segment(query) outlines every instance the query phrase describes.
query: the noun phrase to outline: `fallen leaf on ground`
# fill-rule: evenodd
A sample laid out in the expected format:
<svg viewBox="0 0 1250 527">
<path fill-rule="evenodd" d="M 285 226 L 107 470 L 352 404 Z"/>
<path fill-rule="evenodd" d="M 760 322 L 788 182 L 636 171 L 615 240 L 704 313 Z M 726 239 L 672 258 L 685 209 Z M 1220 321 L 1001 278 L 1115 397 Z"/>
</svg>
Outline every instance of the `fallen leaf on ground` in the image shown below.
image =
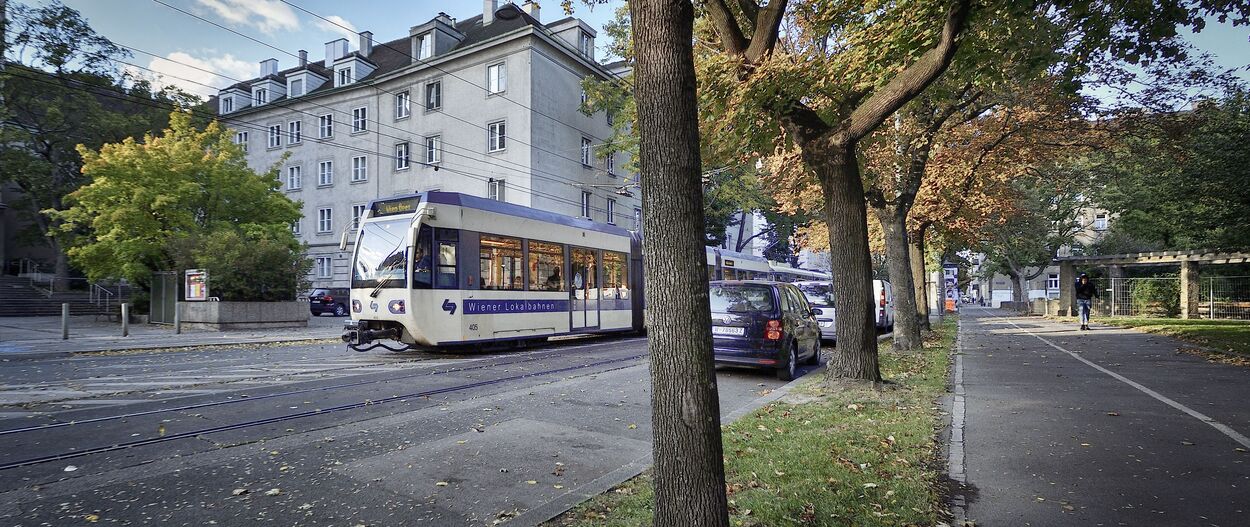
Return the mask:
<svg viewBox="0 0 1250 527">
<path fill-rule="evenodd" d="M 237 488 L 232 491 L 232 495 L 234 496 L 238 496 L 244 494 L 248 492 L 248 489 L 244 488 Z"/>
<path fill-rule="evenodd" d="M 265 492 L 266 497 L 267 496 L 276 496 L 281 494 L 281 490 L 278 488 L 273 488 Z"/>
<path fill-rule="evenodd" d="M 448 484 L 448 483 L 443 481 L 438 481 L 440 482 L 436 482 L 436 486 L 444 487 L 449 485 Z"/>
</svg>

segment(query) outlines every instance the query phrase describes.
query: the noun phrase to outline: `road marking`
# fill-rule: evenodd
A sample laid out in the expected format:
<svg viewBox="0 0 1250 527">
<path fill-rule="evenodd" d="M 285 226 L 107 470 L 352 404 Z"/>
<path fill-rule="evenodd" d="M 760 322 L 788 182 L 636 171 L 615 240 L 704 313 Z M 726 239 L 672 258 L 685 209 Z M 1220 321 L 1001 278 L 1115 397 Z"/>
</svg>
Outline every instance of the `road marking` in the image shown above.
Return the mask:
<svg viewBox="0 0 1250 527">
<path fill-rule="evenodd" d="M 951 426 L 948 454 L 948 471 L 951 478 L 960 485 L 951 497 L 951 509 L 956 525 L 964 525 L 967 517 L 967 502 L 963 490 L 967 483 L 965 445 L 964 439 L 966 411 L 965 392 L 963 384 L 962 333 L 962 320 L 957 320 L 953 373 L 954 396 L 952 405 Z"/>
<path fill-rule="evenodd" d="M 1035 337 L 1055 349 L 1063 352 L 1083 363 L 1150 396 L 1155 399 L 1185 413 L 1214 428 L 1246 448 L 1250 448 L 1250 438 L 1238 432 L 1232 428 L 1208 416 L 1190 408 L 1143 385 L 1105 368 L 1072 352 L 1029 330 L 1021 327 L 1009 319 L 995 315 L 990 315 L 1003 320 L 1025 333 Z"/>
</svg>

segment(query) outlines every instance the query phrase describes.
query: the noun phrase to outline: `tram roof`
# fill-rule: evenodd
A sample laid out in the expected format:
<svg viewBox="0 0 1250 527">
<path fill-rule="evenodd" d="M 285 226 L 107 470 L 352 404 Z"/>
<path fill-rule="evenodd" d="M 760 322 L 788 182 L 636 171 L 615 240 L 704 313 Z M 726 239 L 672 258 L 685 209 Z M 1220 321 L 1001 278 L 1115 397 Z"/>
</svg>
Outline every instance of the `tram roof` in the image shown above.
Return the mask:
<svg viewBox="0 0 1250 527">
<path fill-rule="evenodd" d="M 567 216 L 524 206 L 456 192 L 430 191 L 426 192 L 392 197 L 371 201 L 369 207 L 373 210 L 374 203 L 405 199 L 418 198 L 423 202 L 456 206 L 512 216 L 544 222 L 627 237 L 632 236 L 632 231 L 615 225 L 595 222 L 587 219 Z"/>
</svg>

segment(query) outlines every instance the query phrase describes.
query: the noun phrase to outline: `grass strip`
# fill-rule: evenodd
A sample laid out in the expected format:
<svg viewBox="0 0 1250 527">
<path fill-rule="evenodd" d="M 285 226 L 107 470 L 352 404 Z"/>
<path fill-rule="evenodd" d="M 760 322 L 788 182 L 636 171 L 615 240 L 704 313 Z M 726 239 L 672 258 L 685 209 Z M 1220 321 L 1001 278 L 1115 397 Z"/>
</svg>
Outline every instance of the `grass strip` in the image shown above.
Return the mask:
<svg viewBox="0 0 1250 527">
<path fill-rule="evenodd" d="M 1108 324 L 1128 327 L 1151 333 L 1172 337 L 1202 346 L 1219 349 L 1228 352 L 1250 356 L 1250 324 L 1244 321 L 1222 320 L 1178 319 L 1154 318 L 1113 318 L 1104 320 Z"/>
<path fill-rule="evenodd" d="M 946 392 L 949 362 L 956 331 L 955 317 L 947 317 L 926 339 L 923 351 L 897 354 L 883 345 L 880 354 L 882 375 L 893 383 L 884 390 L 825 388 L 822 375 L 806 381 L 781 400 L 722 427 L 731 522 L 734 526 L 841 525 L 870 526 L 936 525 L 947 517 L 939 481 L 946 468 L 939 458 L 937 432 L 944 424 L 935 400 Z M 651 524 L 653 495 L 650 470 L 587 502 L 546 524 L 550 527 L 612 526 L 642 526 Z"/>
</svg>

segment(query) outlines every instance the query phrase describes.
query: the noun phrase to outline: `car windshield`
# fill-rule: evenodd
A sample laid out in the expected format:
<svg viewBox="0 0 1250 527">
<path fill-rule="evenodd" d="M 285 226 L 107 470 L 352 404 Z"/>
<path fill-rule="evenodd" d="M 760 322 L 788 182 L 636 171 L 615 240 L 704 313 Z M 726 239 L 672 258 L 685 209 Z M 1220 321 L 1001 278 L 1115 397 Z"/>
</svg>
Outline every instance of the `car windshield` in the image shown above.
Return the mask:
<svg viewBox="0 0 1250 527">
<path fill-rule="evenodd" d="M 362 232 L 357 250 L 353 267 L 352 287 L 357 288 L 375 287 L 392 288 L 406 288 L 407 233 L 412 223 L 411 219 L 397 219 L 387 221 L 367 222 L 362 225 Z"/>
<path fill-rule="evenodd" d="M 326 295 L 330 292 L 325 289 L 315 289 L 310 293 L 309 297 L 321 297 Z"/>
<path fill-rule="evenodd" d="M 816 305 L 827 306 L 833 305 L 833 292 L 830 284 L 803 284 L 798 286 L 801 291 L 807 299 L 809 303 Z"/>
<path fill-rule="evenodd" d="M 774 304 L 772 288 L 766 285 L 723 285 L 717 284 L 710 286 L 710 297 L 711 311 L 719 313 L 746 313 L 768 311 L 772 311 Z"/>
</svg>

